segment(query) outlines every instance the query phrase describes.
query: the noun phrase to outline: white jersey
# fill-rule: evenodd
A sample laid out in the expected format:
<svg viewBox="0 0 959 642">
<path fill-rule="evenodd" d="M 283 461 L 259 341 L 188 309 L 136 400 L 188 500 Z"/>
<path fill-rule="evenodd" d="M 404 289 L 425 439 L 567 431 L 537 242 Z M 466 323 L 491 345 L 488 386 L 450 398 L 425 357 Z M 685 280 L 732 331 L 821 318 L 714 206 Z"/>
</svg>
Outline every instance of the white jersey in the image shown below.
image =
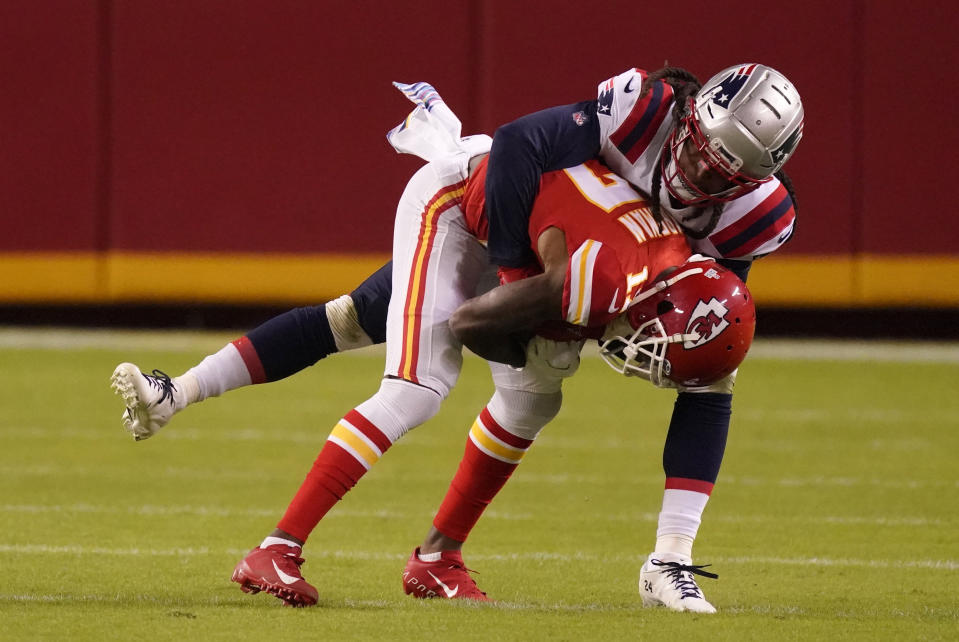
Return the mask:
<svg viewBox="0 0 959 642">
<path fill-rule="evenodd" d="M 632 69 L 599 84 L 597 110 L 601 137 L 600 156 L 615 173 L 625 178 L 647 194 L 651 194 L 653 174 L 674 124 L 671 114 L 675 102 L 672 88 L 663 81 L 655 83 L 647 94 L 640 99 L 641 87 L 648 74 L 644 70 Z M 774 251 L 791 236 L 795 222 L 795 210 L 788 192 L 778 179 L 773 178 L 758 188 L 724 204 L 723 212 L 714 230 L 704 239 L 688 239 L 693 251 L 717 258 L 751 260 Z M 659 195 L 662 211 L 689 230 L 698 231 L 707 226 L 713 207 L 673 209 L 665 185 L 661 185 Z"/>
</svg>

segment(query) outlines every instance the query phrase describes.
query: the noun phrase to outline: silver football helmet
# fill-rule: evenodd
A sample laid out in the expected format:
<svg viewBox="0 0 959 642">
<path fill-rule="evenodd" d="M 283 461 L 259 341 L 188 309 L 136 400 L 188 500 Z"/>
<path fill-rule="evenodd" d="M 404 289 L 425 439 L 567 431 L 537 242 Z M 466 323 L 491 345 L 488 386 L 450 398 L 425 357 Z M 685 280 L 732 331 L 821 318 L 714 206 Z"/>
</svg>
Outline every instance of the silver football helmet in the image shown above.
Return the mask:
<svg viewBox="0 0 959 642">
<path fill-rule="evenodd" d="M 804 112 L 799 93 L 781 73 L 765 65 L 750 63 L 727 68 L 708 80 L 694 98 L 690 98 L 686 114 L 669 138 L 662 159 L 663 176 L 668 189 L 677 198 L 688 205 L 734 199 L 768 181 L 793 153 L 802 136 Z M 705 163 L 728 181 L 730 185 L 717 193 L 706 193 L 684 174 L 678 161 L 686 144 L 695 146 Z"/>
</svg>

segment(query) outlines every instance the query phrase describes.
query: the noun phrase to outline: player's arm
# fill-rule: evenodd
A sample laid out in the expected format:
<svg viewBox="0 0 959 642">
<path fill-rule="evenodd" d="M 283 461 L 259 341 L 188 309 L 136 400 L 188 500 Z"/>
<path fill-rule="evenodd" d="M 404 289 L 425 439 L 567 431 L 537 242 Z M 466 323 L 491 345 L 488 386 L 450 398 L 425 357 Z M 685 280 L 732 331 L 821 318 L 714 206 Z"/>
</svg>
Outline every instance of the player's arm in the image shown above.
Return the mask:
<svg viewBox="0 0 959 642">
<path fill-rule="evenodd" d="M 500 286 L 483 295 L 467 301 L 456 310 L 449 321 L 452 332 L 467 347 L 476 354 L 486 359 L 521 368 L 526 362 L 526 345 L 536 328 L 546 321 L 562 319 L 562 303 L 568 258 L 564 232 L 552 226 L 540 235 L 537 246 L 544 270 L 541 274 Z"/>
<path fill-rule="evenodd" d="M 502 266 L 516 268 L 536 263 L 536 258 L 532 251 L 528 230 L 529 217 L 539 186 L 541 175 L 545 172 L 574 166 L 596 156 L 599 151 L 600 139 L 596 100 L 592 100 L 543 110 L 520 118 L 499 128 L 494 137 L 486 174 L 485 194 L 489 228 L 488 252 L 492 263 Z"/>
<path fill-rule="evenodd" d="M 749 260 L 743 260 L 727 259 L 719 258 L 716 262 L 734 272 L 739 279 L 745 283 L 749 272 L 753 262 Z"/>
</svg>

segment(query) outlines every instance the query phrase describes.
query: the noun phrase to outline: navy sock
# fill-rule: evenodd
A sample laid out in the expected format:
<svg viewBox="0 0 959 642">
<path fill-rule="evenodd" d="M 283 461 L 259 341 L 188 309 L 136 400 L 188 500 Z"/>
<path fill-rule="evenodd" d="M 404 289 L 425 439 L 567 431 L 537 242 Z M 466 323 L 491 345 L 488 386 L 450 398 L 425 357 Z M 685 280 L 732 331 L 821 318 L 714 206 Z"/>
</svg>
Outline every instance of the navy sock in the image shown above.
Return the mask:
<svg viewBox="0 0 959 642">
<path fill-rule="evenodd" d="M 263 367 L 266 382 L 280 380 L 312 365 L 329 355 L 339 352 L 326 313 L 325 304 L 292 309 L 265 322 L 246 335 L 256 352 Z M 386 321 L 392 285 L 392 262 L 388 262 L 369 277 L 351 293 L 359 324 L 374 343 L 384 343 L 386 334 Z"/>
<path fill-rule="evenodd" d="M 691 393 L 683 392 L 677 396 L 663 452 L 663 466 L 667 478 L 680 478 L 704 481 L 713 484 L 718 476 L 724 453 L 731 415 L 732 395 L 717 393 Z"/>
<path fill-rule="evenodd" d="M 387 313 L 392 289 L 392 260 L 369 277 L 350 294 L 354 304 L 360 325 L 376 345 L 385 342 Z"/>
<path fill-rule="evenodd" d="M 296 308 L 272 318 L 251 331 L 246 335 L 254 347 L 262 365 L 267 381 L 277 381 L 308 367 L 330 354 L 337 352 L 335 341 L 326 316 L 325 305 Z"/>
</svg>

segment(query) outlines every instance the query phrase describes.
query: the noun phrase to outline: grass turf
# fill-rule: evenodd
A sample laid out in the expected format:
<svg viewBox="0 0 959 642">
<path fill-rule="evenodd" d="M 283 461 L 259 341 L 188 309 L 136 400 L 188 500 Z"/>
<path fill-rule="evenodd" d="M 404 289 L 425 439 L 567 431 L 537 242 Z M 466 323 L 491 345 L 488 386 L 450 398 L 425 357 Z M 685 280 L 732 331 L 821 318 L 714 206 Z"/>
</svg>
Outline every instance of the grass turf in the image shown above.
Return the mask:
<svg viewBox="0 0 959 642">
<path fill-rule="evenodd" d="M 957 639 L 959 560 L 956 454 L 959 450 L 959 362 L 943 358 L 919 365 L 879 359 L 881 345 L 849 358 L 779 358 L 758 346 L 741 370 L 724 468 L 704 518 L 695 550 L 697 563 L 712 563 L 721 580 L 699 583 L 720 614 L 701 616 L 641 608 L 636 586 L 637 571 L 652 546 L 662 487 L 661 450 L 674 394 L 614 375 L 593 357 L 567 385 L 563 412 L 544 432 L 474 532 L 464 552 L 480 586 L 499 602 L 494 605 L 412 600 L 401 593 L 400 580 L 405 558 L 422 537 L 457 465 L 469 426 L 492 392 L 485 363 L 468 357 L 460 383 L 438 416 L 400 441 L 315 531 L 305 550 L 304 574 L 321 592 L 318 608 L 290 610 L 268 595 L 246 596 L 228 581 L 233 565 L 273 527 L 337 419 L 376 390 L 383 365 L 380 352 L 336 356 L 289 380 L 230 393 L 185 410 L 156 438 L 136 444 L 119 428 L 120 402 L 107 387 L 111 370 L 122 359 L 178 374 L 231 338 L 225 335 L 24 332 L 0 330 L 0 521 L 0 639 L 395 639 L 410 638 L 564 640 L 605 639 Z"/>
</svg>

